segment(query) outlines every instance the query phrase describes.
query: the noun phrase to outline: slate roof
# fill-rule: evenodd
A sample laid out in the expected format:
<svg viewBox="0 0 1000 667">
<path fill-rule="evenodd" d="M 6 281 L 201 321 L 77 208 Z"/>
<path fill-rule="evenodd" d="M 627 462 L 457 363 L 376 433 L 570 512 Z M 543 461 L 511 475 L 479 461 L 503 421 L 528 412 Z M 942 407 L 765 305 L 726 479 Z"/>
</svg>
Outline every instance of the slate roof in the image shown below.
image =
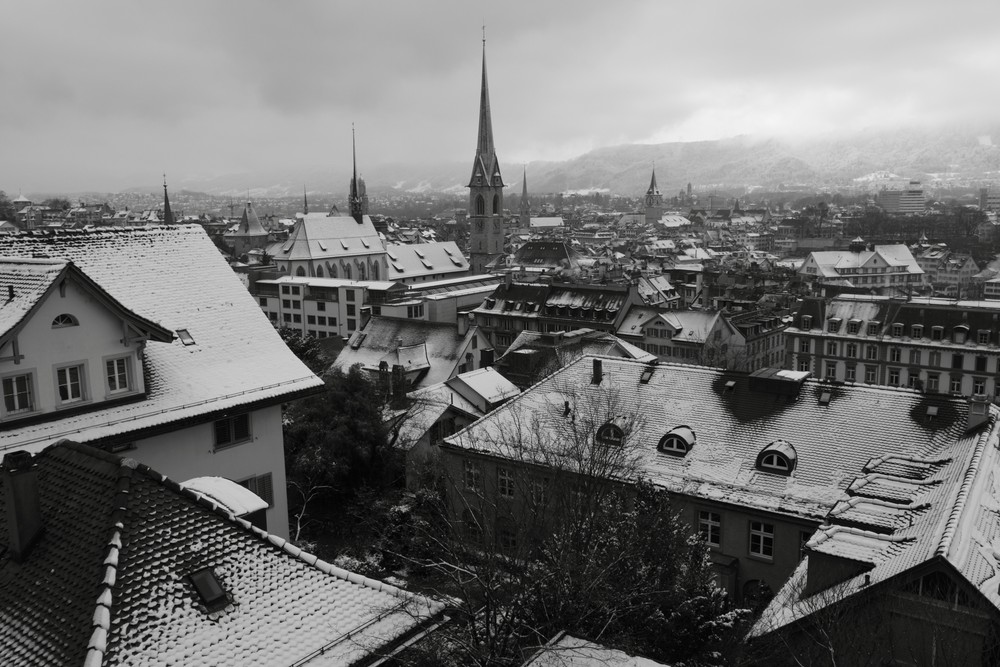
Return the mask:
<svg viewBox="0 0 1000 667">
<path fill-rule="evenodd" d="M 953 445 L 963 446 L 964 418 L 968 410 L 965 400 L 901 389 L 833 386 L 806 379 L 795 400 L 751 386 L 748 374 L 669 363 L 653 365 L 617 358 L 602 358 L 603 378 L 600 384 L 591 384 L 593 358 L 581 357 L 445 442 L 456 447 L 504 457 L 503 448 L 494 435 L 515 427 L 540 434 L 545 443 L 570 442 L 569 430 L 597 426 L 620 414 L 635 425 L 630 436 L 642 475 L 672 492 L 818 521 L 824 518 L 871 459 L 890 452 L 903 457 L 932 458 Z M 779 440 L 791 443 L 798 463 L 788 477 L 756 469 L 756 457 L 766 446 Z M 659 452 L 656 447 L 665 433 L 683 424 L 696 433 L 696 443 L 684 457 Z M 576 421 L 563 417 L 565 402 L 569 401 Z M 939 416 L 927 420 L 927 407 L 936 406 Z M 829 391 L 829 405 L 819 405 L 818 398 Z M 641 381 L 644 370 L 653 369 L 646 383 Z"/>
<path fill-rule="evenodd" d="M 258 237 L 267 236 L 268 232 L 264 228 L 261 223 L 257 214 L 254 210 L 251 203 L 247 202 L 238 225 L 226 232 L 226 236 L 233 237 Z"/>
<path fill-rule="evenodd" d="M 665 325 L 673 330 L 672 336 L 674 341 L 683 343 L 704 344 L 715 329 L 721 316 L 720 311 L 680 310 L 663 311 L 655 308 L 637 306 L 633 306 L 629 310 L 618 329 L 617 334 L 623 336 L 642 336 L 641 330 L 647 326 Z"/>
<path fill-rule="evenodd" d="M 884 260 L 889 267 L 906 267 L 905 273 L 918 275 L 924 273 L 911 253 L 908 247 L 902 244 L 891 245 L 876 245 L 873 250 L 864 250 L 860 252 L 853 252 L 849 250 L 815 251 L 810 253 L 816 264 L 817 276 L 833 278 L 841 277 L 843 269 L 856 269 L 868 265 L 877 256 Z"/>
<path fill-rule="evenodd" d="M 104 438 L 131 438 L 147 430 L 154 430 L 182 420 L 208 420 L 221 411 L 281 402 L 322 387 L 322 382 L 289 351 L 259 307 L 199 225 L 179 225 L 167 227 L 125 228 L 57 232 L 43 235 L 25 234 L 0 236 L 0 255 L 26 257 L 39 254 L 70 260 L 128 311 L 169 331 L 188 330 L 195 344 L 150 342 L 145 349 L 147 399 L 140 401 L 76 414 L 51 421 L 20 426 L 13 421 L 0 432 L 0 451 L 14 447 L 36 450 L 62 437 L 89 442 Z"/>
<path fill-rule="evenodd" d="M 303 216 L 296 224 L 286 241 L 270 244 L 267 249 L 268 254 L 278 260 L 303 261 L 347 257 L 372 254 L 380 254 L 384 252 L 383 244 L 369 216 L 365 215 L 360 225 L 352 216 L 328 216 L 324 213 L 310 213 Z"/>
<path fill-rule="evenodd" d="M 44 532 L 21 564 L 0 553 L 0 663 L 8 665 L 186 665 L 190 667 L 240 665 L 348 665 L 414 629 L 443 609 L 441 604 L 331 566 L 281 539 L 269 535 L 134 460 L 121 459 L 87 446 L 64 442 L 48 448 L 35 457 Z M 187 576 L 209 566 L 229 597 L 224 610 L 208 611 Z M 0 512 L 0 526 L 6 536 L 6 512 Z"/>
<path fill-rule="evenodd" d="M 460 362 L 459 354 L 467 337 L 476 334 L 477 329 L 471 328 L 465 336 L 458 335 L 455 324 L 383 317 L 372 317 L 361 331 L 355 332 L 334 363 L 334 367 L 346 370 L 357 363 L 367 370 L 377 372 L 381 361 L 386 361 L 390 368 L 396 364 L 401 364 L 406 372 L 422 371 L 415 386 L 428 386 L 449 379 Z"/>
<path fill-rule="evenodd" d="M 617 286 L 599 286 L 564 284 L 530 284 L 512 283 L 498 285 L 495 292 L 489 297 L 474 312 L 484 315 L 504 314 L 509 312 L 520 317 L 555 319 L 566 319 L 575 328 L 596 324 L 612 325 L 621 315 L 621 311 L 630 301 L 628 290 Z"/>
</svg>

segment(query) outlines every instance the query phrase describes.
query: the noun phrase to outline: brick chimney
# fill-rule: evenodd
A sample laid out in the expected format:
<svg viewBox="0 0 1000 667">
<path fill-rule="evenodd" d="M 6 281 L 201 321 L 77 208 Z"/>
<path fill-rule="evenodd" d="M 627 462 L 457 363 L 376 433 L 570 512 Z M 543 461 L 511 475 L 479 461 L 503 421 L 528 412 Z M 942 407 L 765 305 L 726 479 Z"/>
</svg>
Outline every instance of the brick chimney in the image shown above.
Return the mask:
<svg viewBox="0 0 1000 667">
<path fill-rule="evenodd" d="M 37 470 L 32 460 L 31 454 L 25 451 L 15 451 L 5 455 L 0 466 L 0 476 L 4 488 L 8 534 L 8 545 L 12 558 L 17 562 L 24 562 L 31 548 L 44 529 L 41 512 L 37 480 Z"/>
</svg>

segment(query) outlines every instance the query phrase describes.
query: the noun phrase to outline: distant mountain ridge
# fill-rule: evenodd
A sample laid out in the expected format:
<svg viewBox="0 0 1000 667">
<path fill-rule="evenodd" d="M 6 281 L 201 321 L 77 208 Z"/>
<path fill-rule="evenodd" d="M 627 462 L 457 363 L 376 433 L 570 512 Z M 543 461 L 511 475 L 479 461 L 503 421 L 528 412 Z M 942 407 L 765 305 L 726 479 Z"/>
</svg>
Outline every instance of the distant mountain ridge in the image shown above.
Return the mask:
<svg viewBox="0 0 1000 667">
<path fill-rule="evenodd" d="M 851 187 L 854 181 L 875 172 L 891 172 L 905 179 L 915 178 L 930 183 L 937 181 L 1000 184 L 1000 123 L 991 127 L 868 131 L 837 138 L 830 137 L 800 141 L 738 137 L 713 141 L 636 144 L 599 148 L 569 160 L 554 162 L 534 162 L 527 165 L 529 194 L 595 190 L 633 196 L 644 193 L 649 183 L 651 169 L 655 166 L 659 188 L 664 195 L 673 196 L 689 182 L 696 188 L 775 188 L 779 186 Z M 314 194 L 347 195 L 351 164 L 346 163 L 306 169 L 182 179 L 171 186 L 241 199 L 249 193 L 252 198 L 301 196 L 303 188 Z M 370 192 L 464 192 L 472 157 L 471 149 L 468 161 L 431 164 L 388 164 L 365 168 L 362 173 Z M 498 147 L 509 197 L 520 196 L 521 166 L 503 162 L 503 149 Z"/>
</svg>

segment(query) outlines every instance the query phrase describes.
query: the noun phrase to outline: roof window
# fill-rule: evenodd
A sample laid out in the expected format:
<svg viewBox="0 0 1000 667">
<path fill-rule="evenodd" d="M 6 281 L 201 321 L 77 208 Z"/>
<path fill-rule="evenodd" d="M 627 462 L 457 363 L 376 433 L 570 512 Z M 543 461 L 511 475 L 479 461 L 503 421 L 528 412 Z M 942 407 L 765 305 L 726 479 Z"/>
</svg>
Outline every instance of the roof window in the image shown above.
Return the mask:
<svg viewBox="0 0 1000 667">
<path fill-rule="evenodd" d="M 797 459 L 794 447 L 785 440 L 776 440 L 763 449 L 757 457 L 756 466 L 759 470 L 781 474 L 788 475 L 794 470 Z"/>
<path fill-rule="evenodd" d="M 658 451 L 678 456 L 684 456 L 694 446 L 696 439 L 695 432 L 688 426 L 682 425 L 676 427 L 663 436 L 660 440 L 657 446 Z"/>
<path fill-rule="evenodd" d="M 189 575 L 189 579 L 196 590 L 203 604 L 207 607 L 209 611 L 216 611 L 224 607 L 228 602 L 228 597 L 226 592 L 212 568 L 206 567 Z"/>
<path fill-rule="evenodd" d="M 178 337 L 185 346 L 195 345 L 196 343 L 192 336 L 190 334 L 188 330 L 184 329 L 177 329 L 176 333 Z"/>
</svg>

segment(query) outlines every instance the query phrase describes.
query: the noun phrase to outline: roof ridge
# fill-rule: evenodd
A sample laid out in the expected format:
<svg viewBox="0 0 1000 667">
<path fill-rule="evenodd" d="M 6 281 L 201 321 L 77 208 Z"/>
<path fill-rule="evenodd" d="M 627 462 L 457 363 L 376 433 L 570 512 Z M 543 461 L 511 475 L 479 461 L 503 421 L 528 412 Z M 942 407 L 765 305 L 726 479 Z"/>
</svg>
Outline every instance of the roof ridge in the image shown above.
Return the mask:
<svg viewBox="0 0 1000 667">
<path fill-rule="evenodd" d="M 138 464 L 134 459 L 118 457 L 99 449 L 78 443 L 67 441 L 62 441 L 53 446 L 61 444 L 73 450 L 110 463 L 117 463 L 118 469 L 116 488 L 111 515 L 112 526 L 103 561 L 103 575 L 98 586 L 98 594 L 92 621 L 92 631 L 88 644 L 84 667 L 101 667 L 106 653 L 111 623 L 111 613 L 113 602 L 113 589 L 117 581 L 119 558 L 122 542 L 122 533 L 126 511 L 129 503 L 132 478 Z"/>
<path fill-rule="evenodd" d="M 956 495 L 953 507 L 947 518 L 940 540 L 934 554 L 948 559 L 953 545 L 953 541 L 964 513 L 972 488 L 980 471 L 980 465 L 985 451 L 991 440 L 997 440 L 999 436 L 993 431 L 996 424 L 996 414 L 988 422 L 989 428 L 985 429 L 978 435 L 976 443 Z"/>
</svg>

